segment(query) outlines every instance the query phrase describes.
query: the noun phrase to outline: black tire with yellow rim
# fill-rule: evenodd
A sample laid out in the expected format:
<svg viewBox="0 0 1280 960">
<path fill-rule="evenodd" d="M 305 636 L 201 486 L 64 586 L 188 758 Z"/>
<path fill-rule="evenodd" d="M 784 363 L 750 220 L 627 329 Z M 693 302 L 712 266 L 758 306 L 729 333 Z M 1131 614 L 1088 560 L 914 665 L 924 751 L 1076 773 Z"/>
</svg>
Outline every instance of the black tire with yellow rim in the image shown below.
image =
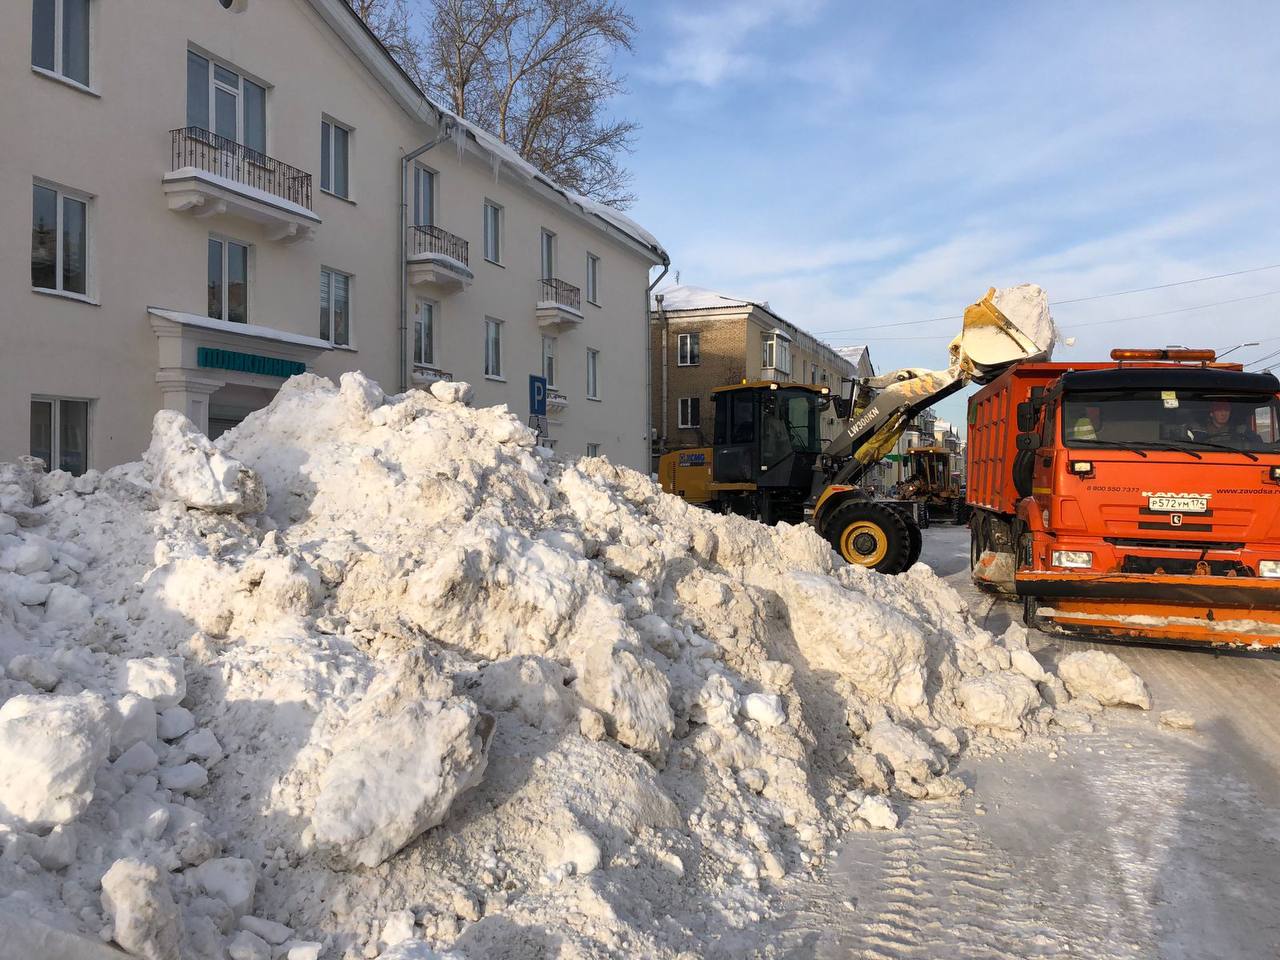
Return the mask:
<svg viewBox="0 0 1280 960">
<path fill-rule="evenodd" d="M 891 508 L 871 501 L 852 501 L 837 508 L 823 525 L 826 538 L 847 562 L 871 568 L 881 573 L 896 574 L 907 570 L 919 554 L 919 530 L 912 534 L 913 523 Z"/>
</svg>

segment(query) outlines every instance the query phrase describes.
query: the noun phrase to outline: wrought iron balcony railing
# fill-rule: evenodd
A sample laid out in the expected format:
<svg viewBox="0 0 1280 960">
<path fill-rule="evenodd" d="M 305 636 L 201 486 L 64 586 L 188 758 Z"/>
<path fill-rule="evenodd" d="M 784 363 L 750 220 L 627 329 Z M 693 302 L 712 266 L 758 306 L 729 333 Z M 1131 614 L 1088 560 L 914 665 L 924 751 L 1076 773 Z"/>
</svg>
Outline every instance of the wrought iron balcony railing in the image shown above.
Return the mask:
<svg viewBox="0 0 1280 960">
<path fill-rule="evenodd" d="M 469 267 L 469 242 L 436 226 L 410 226 L 407 250 L 407 254 L 410 258 L 416 255 L 435 254 L 446 256 Z"/>
<path fill-rule="evenodd" d="M 310 174 L 225 137 L 199 127 L 186 127 L 171 131 L 172 147 L 172 169 L 194 168 L 274 196 L 310 210 L 312 206 L 312 178 Z"/>
<path fill-rule="evenodd" d="M 554 303 L 577 311 L 581 311 L 581 288 L 562 280 L 553 278 L 543 278 L 541 282 L 541 301 Z"/>
</svg>

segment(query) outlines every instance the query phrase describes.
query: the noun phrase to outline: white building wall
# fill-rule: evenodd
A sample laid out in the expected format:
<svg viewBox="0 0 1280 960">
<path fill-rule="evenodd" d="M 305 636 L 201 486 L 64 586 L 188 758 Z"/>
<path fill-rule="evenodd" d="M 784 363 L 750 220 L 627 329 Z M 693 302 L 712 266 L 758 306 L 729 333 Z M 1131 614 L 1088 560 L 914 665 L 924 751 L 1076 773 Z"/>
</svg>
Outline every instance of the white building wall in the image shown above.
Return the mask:
<svg viewBox="0 0 1280 960">
<path fill-rule="evenodd" d="M 30 0 L 14 0 L 7 30 L 0 32 L 0 130 L 0 279 L 6 306 L 0 313 L 0 460 L 29 452 L 29 403 L 33 394 L 91 399 L 90 466 L 100 468 L 137 457 L 148 441 L 151 417 L 165 400 L 156 379 L 160 353 L 148 306 L 204 316 L 207 311 L 206 248 L 211 232 L 251 244 L 250 322 L 292 334 L 319 336 L 319 278 L 322 265 L 353 274 L 351 349 L 320 350 L 310 369 L 329 377 L 360 368 L 393 392 L 399 387 L 399 167 L 402 154 L 439 134 L 428 106 L 401 103 L 317 11 L 346 15 L 339 0 L 238 0 L 229 12 L 216 0 L 92 0 L 91 93 L 32 70 Z M 421 158 L 438 172 L 437 225 L 469 241 L 474 282 L 468 290 L 438 294 L 438 365 L 476 387 L 476 404 L 504 403 L 526 417 L 529 374 L 541 372 L 541 333 L 536 318 L 539 227 L 558 233 L 558 276 L 584 288 L 587 251 L 600 256 L 600 307 L 583 303 L 584 322 L 559 336 L 560 384 L 569 406 L 551 432 L 560 451 L 576 455 L 595 442 L 614 460 L 643 469 L 647 459 L 645 365 L 648 270 L 660 257 L 596 218 L 576 214 L 560 194 L 489 158 L 472 143 L 463 155 L 449 142 Z M 203 218 L 169 209 L 161 179 L 170 169 L 170 130 L 186 126 L 186 54 L 192 45 L 267 85 L 267 154 L 312 174 L 313 211 L 321 220 L 313 239 L 289 243 L 271 239 L 274 229 L 228 216 Z M 35 292 L 30 284 L 32 184 L 38 177 L 91 195 L 89 302 Z M 350 201 L 320 190 L 320 125 L 324 115 L 352 127 Z M 487 197 L 505 206 L 503 266 L 483 260 L 482 205 Z M 483 378 L 484 317 L 504 319 L 504 383 Z M 601 350 L 601 402 L 586 401 L 586 348 Z M 237 382 L 274 389 L 281 380 L 245 374 Z"/>
</svg>

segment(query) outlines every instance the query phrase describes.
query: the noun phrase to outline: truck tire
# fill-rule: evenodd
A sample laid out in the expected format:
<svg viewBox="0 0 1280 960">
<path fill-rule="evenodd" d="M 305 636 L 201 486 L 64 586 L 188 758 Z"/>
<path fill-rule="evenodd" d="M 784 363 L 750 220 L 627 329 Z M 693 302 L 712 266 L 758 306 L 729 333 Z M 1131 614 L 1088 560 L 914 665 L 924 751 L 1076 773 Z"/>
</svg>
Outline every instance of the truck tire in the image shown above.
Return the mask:
<svg viewBox="0 0 1280 960">
<path fill-rule="evenodd" d="M 975 570 L 985 548 L 985 515 L 980 512 L 975 512 L 972 516 L 969 524 L 971 532 L 970 551 L 970 570 Z"/>
<path fill-rule="evenodd" d="M 826 538 L 847 562 L 869 567 L 881 573 L 897 574 L 906 570 L 912 563 L 912 529 L 916 528 L 916 537 L 920 536 L 916 525 L 891 508 L 869 501 L 853 501 L 837 508 L 824 525 Z"/>
<path fill-rule="evenodd" d="M 907 565 L 905 569 L 908 569 L 916 564 L 920 557 L 922 550 L 922 532 L 920 528 L 914 524 L 908 521 L 907 526 L 910 539 L 910 545 Z"/>
</svg>

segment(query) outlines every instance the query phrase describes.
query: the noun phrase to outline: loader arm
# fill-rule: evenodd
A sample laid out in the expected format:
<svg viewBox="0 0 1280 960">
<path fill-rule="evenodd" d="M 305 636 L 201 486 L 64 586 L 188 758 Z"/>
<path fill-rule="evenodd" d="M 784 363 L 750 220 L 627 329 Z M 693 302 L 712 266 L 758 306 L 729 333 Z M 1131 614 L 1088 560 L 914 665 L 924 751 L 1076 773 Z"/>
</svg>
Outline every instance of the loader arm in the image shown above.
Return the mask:
<svg viewBox="0 0 1280 960">
<path fill-rule="evenodd" d="M 962 331 L 949 345 L 951 364 L 945 371 L 908 368 L 855 382 L 850 399 L 850 414 L 841 433 L 830 442 L 819 465 L 824 476 L 814 484 L 855 485 L 865 472 L 890 452 L 915 415 L 973 381 L 985 384 L 1015 364 L 1047 356 L 1052 348 L 1053 330 L 1043 292 L 1036 286 L 1034 306 L 1043 304 L 1043 318 L 1034 310 L 1022 309 L 1014 323 L 996 304 L 997 291 L 991 287 L 984 297 L 964 310 Z M 869 395 L 870 403 L 860 402 Z"/>
</svg>

